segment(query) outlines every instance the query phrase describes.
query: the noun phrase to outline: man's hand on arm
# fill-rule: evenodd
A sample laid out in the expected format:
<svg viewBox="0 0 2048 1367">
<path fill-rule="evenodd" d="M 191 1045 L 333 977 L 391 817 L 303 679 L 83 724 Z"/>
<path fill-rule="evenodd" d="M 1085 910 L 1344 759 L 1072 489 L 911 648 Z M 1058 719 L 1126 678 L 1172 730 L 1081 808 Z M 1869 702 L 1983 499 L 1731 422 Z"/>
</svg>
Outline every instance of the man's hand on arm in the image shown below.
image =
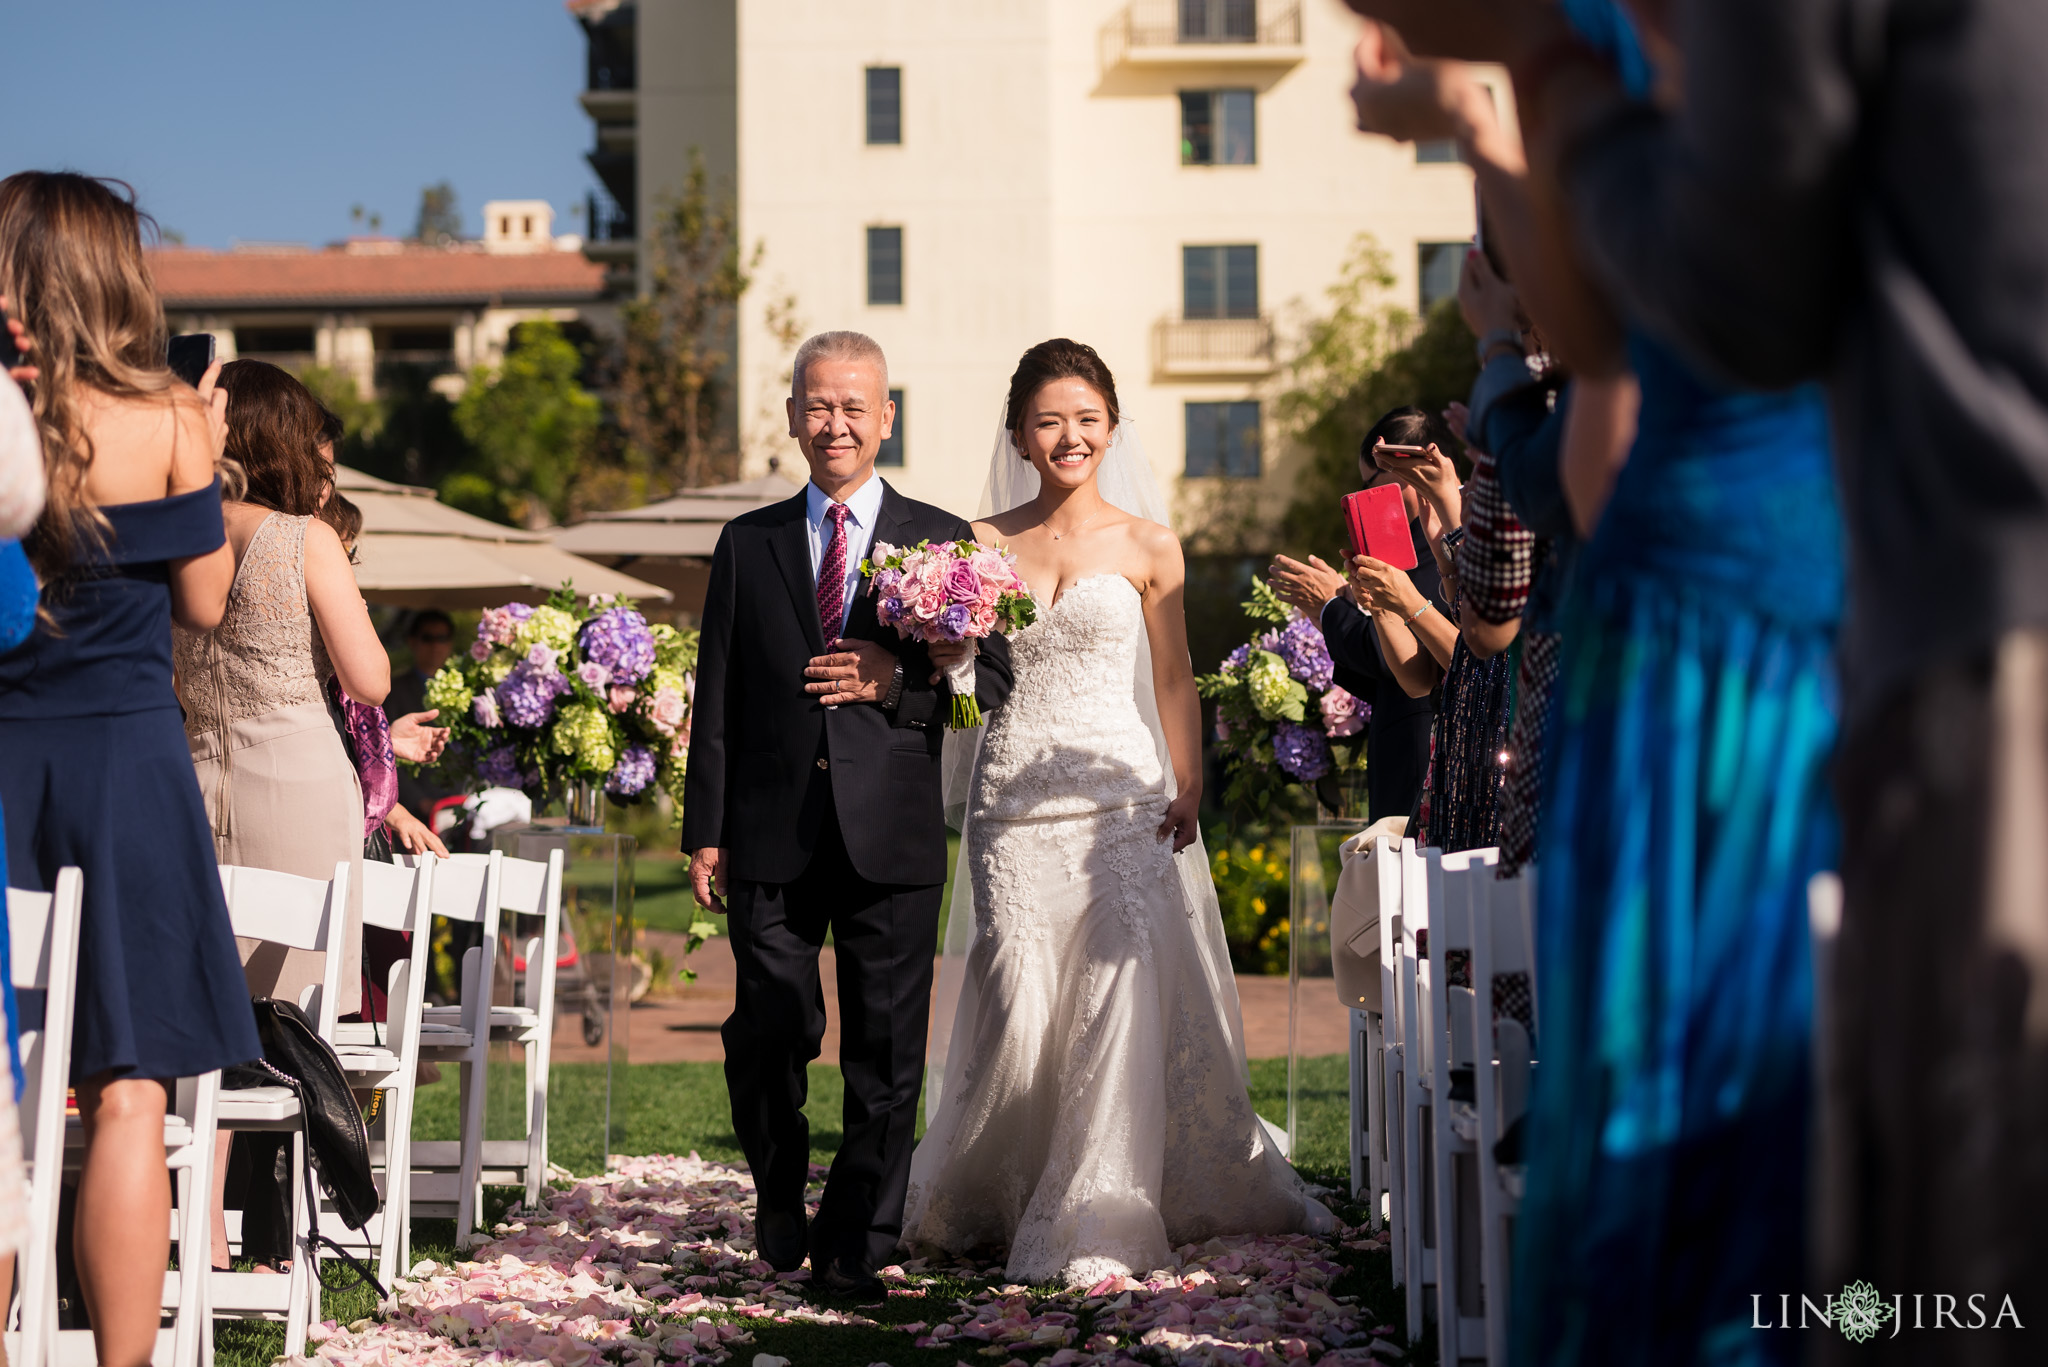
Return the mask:
<svg viewBox="0 0 2048 1367">
<path fill-rule="evenodd" d="M 727 850 L 721 848 L 704 848 L 692 852 L 690 874 L 695 900 L 700 907 L 724 915 L 727 910 L 724 900 L 728 886 L 726 867 Z"/>
<path fill-rule="evenodd" d="M 956 642 L 933 641 L 928 648 L 934 668 L 928 681 L 935 686 L 944 678 L 947 670 L 977 655 L 978 651 L 977 642 L 971 638 Z"/>
<path fill-rule="evenodd" d="M 873 641 L 843 638 L 832 642 L 832 653 L 812 658 L 805 669 L 805 691 L 816 697 L 826 706 L 863 702 L 879 702 L 888 693 L 897 665 L 897 656 L 885 646 Z"/>
</svg>

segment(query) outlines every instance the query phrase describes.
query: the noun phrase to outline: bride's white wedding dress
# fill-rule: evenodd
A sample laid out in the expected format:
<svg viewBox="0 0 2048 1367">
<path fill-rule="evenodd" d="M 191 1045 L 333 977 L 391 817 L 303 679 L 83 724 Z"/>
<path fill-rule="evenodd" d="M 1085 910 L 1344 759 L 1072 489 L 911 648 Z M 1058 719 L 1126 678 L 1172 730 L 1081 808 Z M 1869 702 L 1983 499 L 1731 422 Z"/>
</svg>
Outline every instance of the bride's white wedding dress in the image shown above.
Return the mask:
<svg viewBox="0 0 2048 1367">
<path fill-rule="evenodd" d="M 1185 868 L 1157 833 L 1169 800 L 1169 778 L 1138 698 L 1150 651 L 1139 592 L 1119 574 L 1081 578 L 1011 640 L 1016 686 L 988 723 L 970 791 L 964 863 L 973 891 L 973 935 L 937 1094 L 911 1165 L 904 1240 L 954 1250 L 988 1244 L 1009 1246 L 1008 1274 L 1017 1281 L 1089 1284 L 1111 1273 L 1140 1273 L 1167 1266 L 1171 1247 L 1221 1234 L 1293 1232 L 1332 1224 L 1270 1142 L 1247 1097 L 1237 999 L 1213 905 L 1206 869 Z"/>
</svg>

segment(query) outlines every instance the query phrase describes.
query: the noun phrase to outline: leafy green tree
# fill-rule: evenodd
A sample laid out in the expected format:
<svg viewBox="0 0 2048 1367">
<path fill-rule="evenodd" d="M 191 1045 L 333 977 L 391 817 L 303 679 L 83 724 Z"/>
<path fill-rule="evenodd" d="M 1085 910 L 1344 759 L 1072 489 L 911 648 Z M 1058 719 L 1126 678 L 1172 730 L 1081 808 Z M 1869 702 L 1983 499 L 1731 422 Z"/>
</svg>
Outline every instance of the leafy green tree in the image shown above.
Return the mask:
<svg viewBox="0 0 2048 1367">
<path fill-rule="evenodd" d="M 763 254 L 759 245 L 749 256 L 742 253 L 735 210 L 729 192 L 713 190 L 701 154 L 693 149 L 690 170 L 681 194 L 663 200 L 644 231 L 650 252 L 649 289 L 621 309 L 623 340 L 618 388 L 618 419 L 631 456 L 655 482 L 678 487 L 698 487 L 736 477 L 739 451 L 729 422 L 732 382 L 730 371 L 738 305 Z"/>
<path fill-rule="evenodd" d="M 462 221 L 457 205 L 456 192 L 450 182 L 443 180 L 422 189 L 415 233 L 415 238 L 423 244 L 439 245 L 458 240 L 462 233 Z"/>
<path fill-rule="evenodd" d="M 1359 234 L 1340 279 L 1328 290 L 1331 312 L 1310 322 L 1290 371 L 1290 385 L 1276 405 L 1283 424 L 1308 455 L 1279 528 L 1281 547 L 1294 553 L 1332 556 L 1348 543 L 1340 506 L 1341 496 L 1358 488 L 1358 447 L 1365 433 L 1387 410 L 1411 403 L 1433 413 L 1465 398 L 1476 375 L 1475 342 L 1453 300 L 1441 300 L 1425 319 L 1386 298 L 1395 281 L 1385 252 L 1369 234 Z"/>
<path fill-rule="evenodd" d="M 569 512 L 573 485 L 602 418 L 600 401 L 578 382 L 582 356 L 554 321 L 538 320 L 517 325 L 500 368 L 475 367 L 454 413 L 455 424 L 475 450 L 471 462 L 442 481 L 441 492 L 446 501 L 478 513 L 529 527 L 543 526 Z"/>
</svg>

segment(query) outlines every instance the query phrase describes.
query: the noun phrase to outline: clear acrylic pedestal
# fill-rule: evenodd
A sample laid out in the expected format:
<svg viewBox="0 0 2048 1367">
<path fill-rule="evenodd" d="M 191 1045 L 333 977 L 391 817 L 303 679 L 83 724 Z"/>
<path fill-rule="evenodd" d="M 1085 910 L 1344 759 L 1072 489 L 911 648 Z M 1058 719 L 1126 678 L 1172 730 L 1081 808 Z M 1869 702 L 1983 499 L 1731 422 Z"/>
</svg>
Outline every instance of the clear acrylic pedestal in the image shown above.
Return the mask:
<svg viewBox="0 0 2048 1367">
<path fill-rule="evenodd" d="M 549 1162 L 581 1177 L 610 1170 L 612 1157 L 631 1153 L 625 1101 L 629 1058 L 629 1010 L 636 969 L 633 913 L 635 836 L 608 833 L 599 828 L 544 821 L 496 831 L 491 846 L 509 856 L 544 862 L 558 848 L 564 855 L 563 896 L 551 1059 L 546 1080 Z M 485 1138 L 524 1138 L 527 1122 L 523 1055 L 506 1045 L 492 1047 Z M 540 935 L 538 918 L 519 918 L 521 925 L 505 927 L 517 954 L 524 956 L 527 939 Z M 511 955 L 500 953 L 499 994 L 512 1001 Z M 539 982 L 531 972 L 523 980 Z"/>
<path fill-rule="evenodd" d="M 1290 1158 L 1301 1161 L 1300 1097 L 1304 1088 L 1304 1040 L 1331 1035 L 1338 1039 L 1348 1039 L 1350 1014 L 1336 994 L 1330 946 L 1330 902 L 1341 873 L 1340 845 L 1366 828 L 1366 820 L 1329 818 L 1316 824 L 1292 826 L 1289 871 L 1289 1016 L 1286 1126 Z"/>
</svg>

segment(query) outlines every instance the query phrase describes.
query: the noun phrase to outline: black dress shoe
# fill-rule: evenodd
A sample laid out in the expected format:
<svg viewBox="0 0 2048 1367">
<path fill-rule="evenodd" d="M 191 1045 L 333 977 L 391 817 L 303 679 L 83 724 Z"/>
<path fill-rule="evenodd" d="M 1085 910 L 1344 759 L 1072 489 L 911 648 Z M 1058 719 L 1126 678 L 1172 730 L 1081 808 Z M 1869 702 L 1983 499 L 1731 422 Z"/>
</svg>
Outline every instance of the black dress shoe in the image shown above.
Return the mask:
<svg viewBox="0 0 2048 1367">
<path fill-rule="evenodd" d="M 871 1267 L 840 1260 L 827 1264 L 822 1272 L 817 1271 L 814 1261 L 813 1282 L 824 1294 L 837 1298 L 852 1298 L 864 1301 L 878 1301 L 886 1298 L 886 1289 Z"/>
<path fill-rule="evenodd" d="M 794 1272 L 801 1266 L 806 1255 L 806 1230 L 803 1215 L 776 1211 L 759 1211 L 756 1217 L 757 1247 L 760 1257 L 779 1273 Z"/>
</svg>

